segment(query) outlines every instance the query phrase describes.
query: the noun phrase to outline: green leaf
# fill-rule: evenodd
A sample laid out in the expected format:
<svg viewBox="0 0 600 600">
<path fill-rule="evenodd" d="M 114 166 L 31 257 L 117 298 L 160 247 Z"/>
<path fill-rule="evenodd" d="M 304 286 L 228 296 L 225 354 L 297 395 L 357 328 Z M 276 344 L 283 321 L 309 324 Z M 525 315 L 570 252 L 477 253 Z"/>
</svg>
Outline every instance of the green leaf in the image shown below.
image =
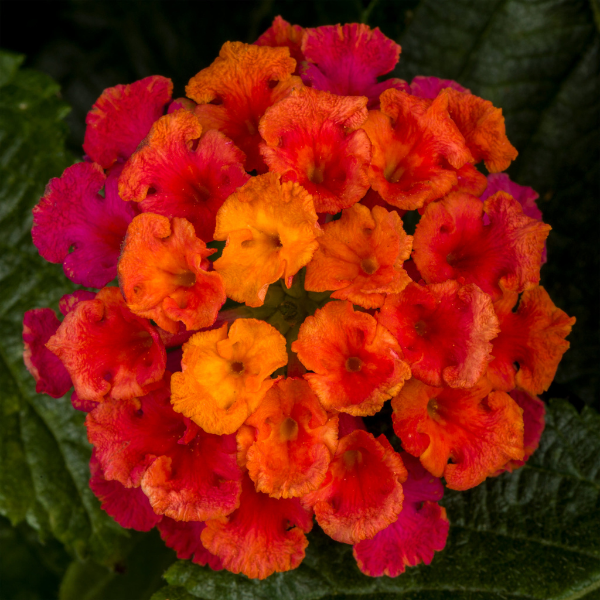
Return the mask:
<svg viewBox="0 0 600 600">
<path fill-rule="evenodd" d="M 59 600 L 132 600 L 148 600 L 160 585 L 162 572 L 175 560 L 175 553 L 164 545 L 156 530 L 148 534 L 134 533 L 135 542 L 127 556 L 112 569 L 90 562 L 73 561 L 67 570 L 60 587 Z"/>
<path fill-rule="evenodd" d="M 546 428 L 540 447 L 524 468 L 489 480 L 467 492 L 447 491 L 444 501 L 452 525 L 446 550 L 436 554 L 432 565 L 409 568 L 397 578 L 371 578 L 361 574 L 353 559 L 351 546 L 332 542 L 320 531 L 311 534 L 306 558 L 298 569 L 284 574 L 276 574 L 261 582 L 223 571 L 215 572 L 186 561 L 177 561 L 164 575 L 175 597 L 214 600 L 361 598 L 402 598 L 429 600 L 445 598 L 491 600 L 510 598 L 541 600 L 597 598 L 600 593 L 600 416 L 588 407 L 581 415 L 567 402 L 555 399 L 548 411 Z M 169 599 L 169 592 L 162 590 L 152 600 Z"/>
<path fill-rule="evenodd" d="M 100 561 L 112 563 L 122 555 L 129 534 L 102 511 L 88 484 L 90 448 L 83 423 L 84 415 L 73 410 L 67 397 L 57 400 L 35 393 L 34 381 L 23 366 L 22 321 L 24 311 L 34 307 L 56 306 L 60 297 L 74 288 L 65 277 L 60 266 L 48 264 L 40 258 L 31 240 L 32 207 L 37 203 L 49 178 L 59 176 L 73 160 L 65 150 L 66 129 L 63 120 L 69 109 L 59 98 L 59 88 L 48 76 L 29 70 L 16 70 L 23 57 L 1 52 L 0 57 L 0 262 L 0 332 L 0 416 L 0 513 L 16 524 L 25 518 L 44 538 L 51 534 L 80 556 L 91 556 Z"/>
<path fill-rule="evenodd" d="M 409 25 L 400 39 L 403 49 L 397 75 L 409 80 L 418 74 L 453 79 L 502 108 L 509 138 L 521 153 L 510 170 L 511 177 L 520 184 L 533 187 L 541 195 L 538 204 L 546 220 L 553 228 L 548 240 L 548 263 L 542 268 L 542 282 L 556 304 L 578 319 L 570 338 L 572 346 L 559 367 L 556 381 L 569 387 L 557 390 L 562 395 L 574 392 L 587 403 L 600 409 L 600 372 L 597 367 L 600 345 L 598 338 L 598 315 L 591 309 L 598 305 L 600 294 L 598 274 L 600 267 L 597 242 L 597 187 L 600 171 L 600 37 L 598 31 L 598 0 L 540 0 L 533 2 L 529 0 L 420 0 Z"/>
</svg>

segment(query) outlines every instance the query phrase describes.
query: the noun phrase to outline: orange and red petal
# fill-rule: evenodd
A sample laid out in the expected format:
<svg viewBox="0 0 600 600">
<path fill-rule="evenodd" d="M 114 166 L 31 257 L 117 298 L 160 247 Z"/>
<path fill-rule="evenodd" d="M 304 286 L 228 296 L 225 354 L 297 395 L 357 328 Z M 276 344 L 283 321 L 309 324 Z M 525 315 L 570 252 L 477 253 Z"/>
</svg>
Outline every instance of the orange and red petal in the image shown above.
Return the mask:
<svg viewBox="0 0 600 600">
<path fill-rule="evenodd" d="M 91 477 L 89 483 L 91 489 L 101 503 L 101 508 L 121 526 L 139 531 L 149 531 L 163 519 L 162 515 L 155 514 L 147 497 L 139 487 L 133 488 L 128 488 L 118 481 L 106 479 L 99 462 L 93 451 L 90 463 Z"/>
<path fill-rule="evenodd" d="M 515 389 L 509 394 L 523 411 L 524 431 L 524 455 L 522 460 L 512 460 L 503 466 L 502 471 L 512 471 L 523 466 L 538 447 L 543 432 L 545 427 L 545 403 L 537 397 L 530 394 L 522 390 Z"/>
<path fill-rule="evenodd" d="M 231 139 L 246 155 L 246 171 L 256 170 L 263 174 L 267 169 L 260 155 L 258 148 L 261 139 L 258 129 L 260 120 L 268 107 L 289 95 L 292 89 L 303 85 L 299 77 L 292 76 L 297 63 L 291 56 L 287 47 L 270 47 L 244 44 L 240 42 L 226 42 L 221 49 L 219 56 L 212 64 L 193 77 L 186 88 L 186 95 L 198 103 L 195 113 L 205 129 L 218 129 Z"/>
<path fill-rule="evenodd" d="M 325 224 L 324 234 L 319 240 L 319 246 L 307 268 L 304 289 L 317 292 L 335 290 L 331 297 L 342 300 L 348 300 L 365 308 L 377 308 L 383 304 L 386 294 L 398 293 L 411 281 L 403 266 L 404 261 L 409 259 L 412 246 L 412 236 L 406 235 L 401 220 L 396 211 L 389 211 L 377 205 L 371 211 L 360 203 L 342 211 L 341 219 Z"/>
<path fill-rule="evenodd" d="M 268 390 L 276 382 L 270 376 L 273 372 L 287 363 L 286 340 L 278 331 L 266 322 L 253 319 L 237 319 L 229 330 L 226 322 L 221 328 L 195 334 L 184 346 L 182 365 L 183 371 L 172 376 L 172 402 L 174 409 L 191 419 L 206 431 L 215 434 L 233 434 L 257 408 Z"/>
<path fill-rule="evenodd" d="M 381 95 L 381 110 L 369 111 L 369 117 L 363 126 L 373 145 L 373 155 L 369 170 L 369 178 L 372 188 L 378 192 L 385 201 L 399 208 L 409 210 L 421 207 L 447 194 L 457 182 L 457 170 L 473 159 L 465 144 L 464 139 L 447 112 L 447 99 L 440 97 L 432 102 L 397 90 L 388 90 Z"/>
<path fill-rule="evenodd" d="M 518 202 L 504 192 L 497 192 L 482 204 L 479 199 L 464 193 L 452 193 L 439 202 L 429 206 L 416 228 L 413 245 L 414 249 L 413 257 L 418 268 L 427 283 L 435 283 L 462 278 L 467 283 L 474 283 L 495 300 L 502 296 L 503 287 L 518 292 L 537 286 L 540 276 L 541 256 L 550 226 L 526 216 Z M 485 225 L 484 212 L 490 220 Z"/>
<path fill-rule="evenodd" d="M 324 531 L 335 540 L 349 544 L 354 544 L 362 540 L 370 538 L 396 520 L 402 509 L 403 496 L 401 483 L 406 479 L 407 472 L 399 455 L 394 451 L 384 435 L 374 438 L 372 434 L 359 429 L 340 439 L 335 455 L 331 461 L 325 481 L 319 489 L 306 495 L 302 499 L 304 504 L 314 509 L 317 521 Z"/>
<path fill-rule="evenodd" d="M 119 85 L 105 90 L 95 103 L 85 119 L 87 125 L 83 147 L 86 154 L 105 169 L 109 168 L 117 161 L 125 161 L 134 152 L 141 141 L 145 138 L 154 122 L 163 115 L 165 107 L 170 100 L 173 86 L 171 80 L 160 76 L 151 76 L 128 85 Z"/>
<path fill-rule="evenodd" d="M 218 212 L 215 239 L 228 241 L 222 255 L 214 264 L 214 268 L 223 278 L 227 295 L 234 300 L 255 307 L 263 304 L 269 285 L 283 277 L 289 288 L 293 276 L 310 261 L 318 245 L 317 239 L 322 233 L 318 223 L 311 195 L 299 185 L 291 182 L 281 183 L 279 174 L 270 173 L 250 179 L 247 184 L 230 196 Z"/>
<path fill-rule="evenodd" d="M 46 188 L 45 194 L 33 211 L 32 239 L 41 256 L 50 262 L 63 264 L 64 273 L 72 282 L 91 287 L 100 288 L 115 278 L 120 247 L 129 223 L 136 214 L 136 209 L 118 196 L 116 188 L 121 166 L 115 167 L 107 179 L 98 163 L 80 162 L 66 169 L 61 177 L 52 179 Z M 98 194 L 106 184 L 104 196 Z"/>
<path fill-rule="evenodd" d="M 207 272 L 207 257 L 215 251 L 208 249 L 203 241 L 196 237 L 193 226 L 186 220 L 178 218 L 169 219 L 163 216 L 150 213 L 143 213 L 135 218 L 129 226 L 118 267 L 120 286 L 128 306 L 137 315 L 153 320 L 162 328 L 174 334 L 179 332 L 179 321 L 183 322 L 188 330 L 196 330 L 211 326 L 226 298 L 224 286 L 220 275 L 214 272 Z"/>
<path fill-rule="evenodd" d="M 127 307 L 119 289 L 115 286 L 101 289 L 94 299 L 80 302 L 65 317 L 55 335 L 45 344 L 63 363 L 71 377 L 78 396 L 83 400 L 101 401 L 107 397 L 118 399 L 127 399 L 144 395 L 151 386 L 162 379 L 166 362 L 166 351 L 157 331 L 148 321 L 133 314 Z"/>
<path fill-rule="evenodd" d="M 72 386 L 71 378 L 60 359 L 46 347 L 46 343 L 58 330 L 60 323 L 54 311 L 49 308 L 27 310 L 23 318 L 23 332 L 22 336 L 24 345 L 23 358 L 26 367 L 36 382 L 36 393 L 45 393 L 55 398 L 59 398 L 66 394 Z"/>
<path fill-rule="evenodd" d="M 197 236 L 207 242 L 212 241 L 215 224 L 215 216 L 225 199 L 249 179 L 242 166 L 244 156 L 233 142 L 217 131 L 209 131 L 202 135 L 203 128 L 192 112 L 180 110 L 159 119 L 154 125 L 148 136 L 126 164 L 119 183 L 119 192 L 124 199 L 139 202 L 143 211 L 159 214 L 169 217 L 183 217 L 193 224 Z"/>
<path fill-rule="evenodd" d="M 487 176 L 487 186 L 481 194 L 475 193 L 473 194 L 479 196 L 483 202 L 489 197 L 500 191 L 506 192 L 519 202 L 525 215 L 542 222 L 542 212 L 538 207 L 536 201 L 539 197 L 538 193 L 530 187 L 526 186 L 522 186 L 512 181 L 506 173 L 493 173 Z M 546 263 L 547 259 L 547 251 L 545 246 L 542 255 L 542 264 Z M 470 191 L 465 189 L 462 191 Z"/>
<path fill-rule="evenodd" d="M 296 68 L 293 74 L 298 75 L 301 65 L 305 60 L 301 47 L 303 35 L 305 30 L 300 26 L 291 24 L 278 15 L 274 19 L 272 25 L 256 40 L 255 44 L 260 46 L 277 47 L 286 47 L 290 50 L 290 55 L 296 62 Z"/>
<path fill-rule="evenodd" d="M 308 88 L 295 89 L 290 96 L 268 109 L 261 120 L 259 130 L 265 142 L 261 147 L 261 152 L 270 171 L 280 173 L 284 181 L 297 181 L 313 195 L 316 211 L 334 214 L 360 200 L 369 188 L 368 167 L 371 157 L 371 145 L 366 134 L 359 128 L 367 117 L 366 97 L 342 97 Z"/>
<path fill-rule="evenodd" d="M 410 377 L 410 368 L 402 359 L 402 352 L 394 337 L 370 315 L 364 312 L 354 311 L 351 303 L 334 301 L 328 303 L 313 316 L 308 316 L 300 328 L 298 339 L 292 344 L 292 348 L 306 368 L 315 372 L 304 375 L 325 409 L 346 412 L 356 416 L 372 415 L 379 411 L 385 401 L 398 392 L 406 379 Z"/>
<path fill-rule="evenodd" d="M 494 359 L 488 366 L 488 376 L 495 389 L 509 392 L 517 386 L 535 396 L 546 391 L 554 378 L 559 363 L 570 344 L 565 340 L 575 322 L 575 318 L 556 307 L 543 287 L 540 286 L 524 291 L 520 298 L 516 292 L 505 291 L 503 297 L 493 305 L 500 321 L 500 334 L 493 344 L 492 352 Z"/>
<path fill-rule="evenodd" d="M 402 349 L 406 361 L 410 365 L 413 376 L 429 385 L 438 386 L 446 385 L 456 388 L 468 388 L 474 386 L 485 372 L 491 359 L 492 346 L 490 342 L 499 332 L 498 321 L 490 297 L 473 284 L 462 286 L 456 281 L 449 280 L 443 283 L 424 286 L 411 282 L 401 293 L 388 296 L 377 318 L 378 322 L 388 329 L 397 340 Z"/>
<path fill-rule="evenodd" d="M 392 401 L 394 430 L 401 439 L 404 449 L 420 459 L 423 466 L 435 477 L 444 476 L 450 489 L 464 490 L 476 486 L 511 460 L 521 460 L 524 454 L 523 445 L 523 423 L 522 410 L 507 393 L 491 391 L 491 386 L 484 377 L 477 385 L 467 390 L 432 387 L 412 378 Z"/>
<path fill-rule="evenodd" d="M 422 466 L 419 461 L 404 451 L 401 456 L 408 471 L 408 478 L 403 484 L 404 499 L 402 511 L 396 521 L 370 539 L 361 541 L 353 547 L 353 554 L 361 571 L 367 575 L 374 577 L 385 575 L 395 577 L 404 572 L 406 566 L 415 566 L 420 563 L 430 564 L 436 551 L 441 551 L 445 546 L 449 529 L 449 525 L 445 509 L 437 504 L 443 495 L 443 486 L 439 478 L 433 477 Z"/>
<path fill-rule="evenodd" d="M 220 558 L 210 553 L 203 545 L 201 539 L 201 534 L 207 525 L 202 521 L 177 521 L 168 517 L 163 517 L 157 527 L 166 546 L 175 550 L 178 559 L 186 560 L 190 559 L 196 564 L 203 566 L 207 565 L 214 571 L 223 570 L 223 565 Z"/>
<path fill-rule="evenodd" d="M 379 28 L 372 29 L 366 24 L 353 23 L 342 25 L 324 26 L 306 29 L 302 45 L 302 50 L 308 62 L 303 70 L 302 77 L 303 81 L 315 89 L 326 91 L 342 96 L 367 96 L 371 105 L 376 105 L 382 92 L 390 88 L 408 90 L 407 82 L 397 79 L 392 79 L 379 83 L 377 78 L 392 71 L 397 64 L 401 50 L 400 46 L 381 32 Z"/>
<path fill-rule="evenodd" d="M 239 508 L 229 516 L 218 519 L 208 520 L 201 536 L 202 543 L 211 553 L 219 557 L 227 570 L 234 573 L 242 573 L 251 578 L 263 579 L 276 572 L 284 572 L 295 568 L 302 562 L 308 542 L 305 535 L 312 527 L 312 512 L 303 508 L 298 498 L 284 499 L 276 499 L 255 490 L 253 482 L 248 477 L 244 477 Z"/>
<path fill-rule="evenodd" d="M 317 397 L 305 381 L 296 377 L 278 381 L 268 392 L 257 411 L 246 420 L 244 429 L 251 429 L 252 436 L 245 441 L 238 436 L 238 450 L 241 444 L 247 446 L 246 466 L 257 490 L 276 498 L 286 498 L 302 496 L 318 488 L 325 477 L 332 456 L 337 445 L 338 417 L 328 415 L 321 406 Z"/>
<path fill-rule="evenodd" d="M 86 422 L 89 440 L 93 444 L 106 478 L 118 481 L 127 487 L 141 487 L 150 501 L 154 512 L 179 520 L 201 520 L 227 515 L 238 506 L 241 474 L 236 462 L 235 437 L 208 434 L 184 417 L 174 412 L 170 404 L 168 380 L 160 388 L 139 399 L 104 403 L 89 413 Z"/>
<path fill-rule="evenodd" d="M 517 156 L 518 152 L 510 143 L 506 135 L 504 119 L 501 109 L 494 107 L 491 102 L 469 93 L 464 93 L 451 88 L 447 88 L 440 92 L 440 96 L 448 96 L 448 110 L 453 120 L 464 137 L 467 145 L 477 163 L 483 160 L 487 169 L 492 173 L 504 171 Z"/>
</svg>

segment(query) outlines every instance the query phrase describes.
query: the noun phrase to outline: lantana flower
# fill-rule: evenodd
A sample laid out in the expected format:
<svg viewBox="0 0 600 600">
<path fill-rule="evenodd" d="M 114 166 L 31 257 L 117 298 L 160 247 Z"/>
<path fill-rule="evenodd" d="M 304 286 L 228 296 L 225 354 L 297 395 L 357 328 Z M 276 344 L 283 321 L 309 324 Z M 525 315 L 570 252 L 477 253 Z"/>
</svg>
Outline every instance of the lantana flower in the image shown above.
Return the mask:
<svg viewBox="0 0 600 600">
<path fill-rule="evenodd" d="M 336 542 L 352 545 L 358 568 L 368 576 L 400 576 L 408 566 L 431 562 L 446 543 L 450 521 L 440 502 L 445 487 L 461 491 L 524 465 L 538 445 L 544 426 L 544 403 L 536 396 L 550 387 L 575 320 L 558 308 L 539 284 L 549 230 L 535 202 L 537 193 L 502 174 L 518 154 L 507 138 L 502 110 L 451 80 L 416 76 L 410 84 L 386 76 L 395 66 L 402 49 L 379 30 L 360 24 L 303 28 L 278 17 L 253 45 L 227 41 L 214 62 L 191 78 L 184 97 L 171 100 L 172 82 L 160 75 L 105 90 L 88 115 L 84 146 L 87 157 L 50 182 L 33 213 L 32 240 L 45 260 L 61 264 L 68 279 L 94 290 L 76 290 L 60 299 L 58 316 L 51 307 L 31 310 L 24 315 L 24 360 L 40 392 L 59 398 L 70 390 L 72 407 L 83 412 L 92 451 L 90 486 L 104 510 L 122 526 L 146 532 L 155 527 L 178 558 L 260 579 L 298 567 L 304 559 L 314 521 Z M 391 399 L 393 432 L 384 405 Z M 405 232 L 403 221 L 416 226 L 413 237 Z"/>
</svg>

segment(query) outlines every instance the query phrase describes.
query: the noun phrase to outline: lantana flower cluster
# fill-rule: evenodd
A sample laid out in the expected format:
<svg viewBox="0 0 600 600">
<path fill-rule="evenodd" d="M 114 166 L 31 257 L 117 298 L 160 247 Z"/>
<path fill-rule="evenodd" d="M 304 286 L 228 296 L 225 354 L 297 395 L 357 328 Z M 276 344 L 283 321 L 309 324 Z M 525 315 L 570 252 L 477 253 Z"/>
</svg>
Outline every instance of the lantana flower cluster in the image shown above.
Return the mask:
<svg viewBox="0 0 600 600">
<path fill-rule="evenodd" d="M 537 446 L 544 424 L 544 404 L 537 398 L 552 382 L 574 319 L 555 306 L 539 283 L 548 230 L 535 203 L 538 194 L 502 174 L 518 154 L 507 138 L 501 110 L 452 81 L 417 76 L 411 83 L 384 77 L 396 66 L 401 48 L 378 30 L 359 23 L 303 29 L 278 17 L 254 45 L 227 41 L 214 62 L 190 79 L 185 98 L 172 99 L 172 82 L 160 75 L 105 90 L 87 116 L 83 159 L 50 182 L 34 212 L 33 241 L 44 259 L 61 264 L 70 281 L 98 291 L 78 290 L 60 300 L 61 321 L 49 307 L 26 312 L 24 322 L 25 361 L 41 392 L 60 398 L 73 387 L 72 406 L 87 413 L 86 428 L 93 448 L 90 485 L 106 512 L 124 527 L 145 531 L 155 528 L 180 558 L 261 579 L 301 564 L 314 520 L 334 540 L 352 546 L 359 569 L 370 576 L 395 576 L 444 549 L 450 523 L 440 502 L 445 487 L 464 491 L 504 471 L 521 467 Z M 371 433 L 389 399 L 395 436 Z M 405 231 L 406 214 L 416 226 L 413 236 Z"/>
</svg>

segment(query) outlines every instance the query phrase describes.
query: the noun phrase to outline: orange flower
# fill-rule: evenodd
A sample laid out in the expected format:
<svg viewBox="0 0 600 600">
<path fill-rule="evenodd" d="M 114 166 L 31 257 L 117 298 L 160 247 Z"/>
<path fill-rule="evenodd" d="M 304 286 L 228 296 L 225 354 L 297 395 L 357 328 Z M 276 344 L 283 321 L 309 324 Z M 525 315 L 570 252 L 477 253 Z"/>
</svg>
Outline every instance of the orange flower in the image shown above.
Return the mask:
<svg viewBox="0 0 600 600">
<path fill-rule="evenodd" d="M 186 94 L 200 105 L 194 111 L 205 129 L 218 129 L 234 141 L 246 154 L 246 170 L 250 171 L 256 169 L 262 174 L 267 170 L 258 150 L 258 144 L 262 141 L 258 131 L 259 121 L 268 107 L 287 96 L 294 87 L 303 87 L 301 79 L 291 75 L 296 67 L 296 61 L 290 57 L 290 49 L 283 47 L 275 48 L 244 44 L 240 42 L 226 42 L 222 47 L 218 57 L 209 67 L 202 70 L 191 79 L 186 89 Z"/>
<path fill-rule="evenodd" d="M 270 173 L 250 179 L 247 184 L 230 196 L 218 212 L 215 240 L 228 240 L 223 254 L 213 265 L 223 278 L 227 295 L 238 302 L 244 302 L 250 307 L 262 306 L 269 285 L 284 277 L 287 287 L 291 285 L 292 277 L 309 262 L 318 246 L 316 239 L 322 232 L 318 224 L 312 198 L 299 184 L 290 182 L 280 183 L 278 174 Z"/>
<path fill-rule="evenodd" d="M 173 409 L 191 419 L 208 433 L 227 434 L 235 432 L 257 408 L 268 390 L 277 381 L 270 378 L 271 373 L 287 363 L 286 342 L 284 337 L 268 323 L 254 319 L 238 319 L 232 325 L 228 333 L 228 323 L 218 329 L 197 333 L 183 346 L 182 371 L 174 374 L 171 383 Z"/>
<path fill-rule="evenodd" d="M 438 98 L 443 96 L 448 98 L 448 110 L 453 120 L 464 137 L 467 145 L 477 163 L 483 160 L 488 170 L 492 173 L 504 171 L 517 156 L 518 152 L 510 143 L 505 132 L 505 125 L 502 110 L 493 106 L 491 102 L 469 93 L 463 93 L 449 87 L 440 92 Z"/>
<path fill-rule="evenodd" d="M 402 266 L 404 261 L 409 259 L 412 246 L 412 237 L 404 232 L 401 219 L 395 211 L 390 212 L 377 205 L 371 211 L 359 203 L 349 208 L 344 210 L 341 219 L 328 223 L 324 228 L 324 234 L 319 240 L 319 247 L 306 270 L 305 289 L 318 292 L 336 290 L 330 297 L 352 302 L 366 308 L 382 307 L 386 294 L 399 293 L 411 280 Z"/>
<path fill-rule="evenodd" d="M 314 508 L 317 521 L 326 533 L 335 540 L 349 544 L 354 544 L 365 539 L 369 539 L 395 521 L 402 508 L 403 496 L 401 483 L 407 479 L 407 471 L 400 457 L 394 450 L 385 436 L 381 435 L 377 438 L 364 430 L 357 430 L 340 439 L 336 453 L 331 463 L 325 480 L 321 488 L 304 496 L 302 500 L 305 505 Z"/>
<path fill-rule="evenodd" d="M 301 46 L 304 30 L 300 25 L 293 25 L 286 21 L 280 16 L 276 16 L 273 21 L 271 26 L 256 40 L 255 44 L 260 46 L 277 47 L 285 47 L 289 48 L 291 57 L 296 60 L 296 68 L 293 74 L 298 74 L 301 63 L 306 60 L 301 50 Z"/>
<path fill-rule="evenodd" d="M 201 534 L 202 543 L 208 551 L 222 559 L 224 568 L 234 573 L 242 573 L 251 578 L 263 579 L 276 572 L 282 572 L 297 568 L 304 558 L 308 541 L 305 536 L 312 528 L 312 512 L 303 507 L 298 498 L 276 499 L 256 491 L 251 480 L 246 475 L 242 481 L 242 491 L 239 508 L 231 514 L 225 517 L 207 520 L 206 527 Z"/>
<path fill-rule="evenodd" d="M 458 181 L 457 170 L 473 160 L 461 134 L 448 114 L 446 97 L 440 96 L 433 101 L 416 97 L 395 89 L 388 89 L 380 96 L 381 110 L 370 110 L 368 120 L 362 125 L 373 145 L 373 155 L 369 170 L 369 178 L 372 188 L 378 192 L 385 201 L 399 208 L 410 210 L 418 208 L 447 194 Z"/>
<path fill-rule="evenodd" d="M 350 302 L 333 301 L 328 303 L 313 316 L 308 317 L 301 326 L 297 340 L 292 344 L 292 348 L 306 368 L 316 372 L 304 375 L 326 410 L 336 410 L 358 416 L 373 415 L 380 410 L 386 400 L 398 392 L 406 379 L 410 377 L 410 368 L 402 359 L 402 351 L 394 337 L 369 314 L 355 311 Z"/>
<path fill-rule="evenodd" d="M 258 410 L 248 418 L 238 435 L 238 454 L 241 446 L 246 456 L 246 463 L 251 479 L 255 482 L 257 491 L 263 492 L 275 498 L 287 498 L 301 496 L 319 487 L 325 477 L 331 458 L 337 445 L 338 416 L 329 417 L 321 406 L 317 397 L 303 379 L 289 378 L 277 382 L 267 393 Z"/>
<path fill-rule="evenodd" d="M 153 320 L 162 328 L 172 333 L 178 333 L 178 321 L 184 322 L 188 330 L 195 330 L 212 325 L 216 319 L 218 311 L 226 299 L 223 282 L 218 273 L 206 271 L 208 264 L 207 257 L 216 251 L 207 248 L 203 241 L 196 237 L 193 226 L 185 219 L 174 218 L 170 221 L 167 217 L 145 212 L 136 217 L 129 226 L 118 267 L 120 285 L 127 304 L 131 311 L 140 316 Z"/>
<path fill-rule="evenodd" d="M 490 383 L 484 377 L 475 387 L 466 390 L 432 387 L 412 378 L 392 401 L 394 430 L 401 439 L 404 449 L 420 459 L 423 466 L 435 477 L 444 476 L 450 489 L 463 490 L 476 486 L 511 460 L 521 460 L 524 455 L 523 439 L 524 429 L 522 410 L 509 395 L 503 392 L 492 392 Z"/>
<path fill-rule="evenodd" d="M 354 204 L 364 196 L 369 186 L 367 171 L 371 156 L 371 145 L 365 132 L 358 129 L 367 117 L 366 97 L 338 96 L 308 88 L 297 89 L 287 98 L 268 109 L 261 120 L 259 130 L 266 143 L 261 146 L 261 152 L 270 170 L 281 174 L 284 181 L 297 181 L 313 195 L 317 212 L 335 213 Z"/>
<path fill-rule="evenodd" d="M 553 380 L 559 363 L 570 344 L 565 340 L 575 322 L 575 318 L 556 307 L 543 287 L 539 286 L 523 292 L 519 302 L 519 295 L 515 292 L 504 290 L 504 296 L 493 305 L 500 322 L 500 332 L 493 344 L 492 354 L 495 358 L 488 366 L 487 375 L 495 389 L 509 392 L 518 386 L 535 396 L 547 390 Z M 518 302 L 518 309 L 514 310 Z"/>
</svg>

